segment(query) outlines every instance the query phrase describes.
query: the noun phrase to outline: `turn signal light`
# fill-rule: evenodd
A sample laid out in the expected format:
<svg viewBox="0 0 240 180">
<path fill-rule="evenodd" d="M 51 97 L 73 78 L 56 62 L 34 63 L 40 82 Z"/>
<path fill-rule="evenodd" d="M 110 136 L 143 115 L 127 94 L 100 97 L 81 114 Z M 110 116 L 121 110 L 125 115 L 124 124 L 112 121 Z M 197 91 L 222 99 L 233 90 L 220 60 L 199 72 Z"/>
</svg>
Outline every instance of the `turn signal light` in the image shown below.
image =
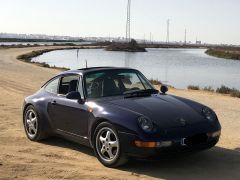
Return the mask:
<svg viewBox="0 0 240 180">
<path fill-rule="evenodd" d="M 172 145 L 174 143 L 171 141 L 167 141 L 155 142 L 151 142 L 137 141 L 136 139 L 135 144 L 137 147 L 149 148 L 153 148 L 158 147 L 158 148 L 163 147 L 168 147 Z"/>
<path fill-rule="evenodd" d="M 147 142 L 139 141 L 135 141 L 135 145 L 138 147 L 142 147 L 151 148 L 157 147 L 157 142 Z"/>
</svg>

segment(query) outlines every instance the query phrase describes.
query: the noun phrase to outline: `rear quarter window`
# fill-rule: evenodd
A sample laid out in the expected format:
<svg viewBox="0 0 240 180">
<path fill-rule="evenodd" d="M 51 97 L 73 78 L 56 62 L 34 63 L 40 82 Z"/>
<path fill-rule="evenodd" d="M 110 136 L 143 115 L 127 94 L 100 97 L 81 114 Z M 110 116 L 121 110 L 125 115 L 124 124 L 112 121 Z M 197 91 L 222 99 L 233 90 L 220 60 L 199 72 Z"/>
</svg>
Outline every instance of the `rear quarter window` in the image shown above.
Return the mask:
<svg viewBox="0 0 240 180">
<path fill-rule="evenodd" d="M 58 94 L 58 90 L 59 78 L 57 78 L 48 83 L 45 87 L 45 91 L 50 92 L 48 93 Z"/>
</svg>

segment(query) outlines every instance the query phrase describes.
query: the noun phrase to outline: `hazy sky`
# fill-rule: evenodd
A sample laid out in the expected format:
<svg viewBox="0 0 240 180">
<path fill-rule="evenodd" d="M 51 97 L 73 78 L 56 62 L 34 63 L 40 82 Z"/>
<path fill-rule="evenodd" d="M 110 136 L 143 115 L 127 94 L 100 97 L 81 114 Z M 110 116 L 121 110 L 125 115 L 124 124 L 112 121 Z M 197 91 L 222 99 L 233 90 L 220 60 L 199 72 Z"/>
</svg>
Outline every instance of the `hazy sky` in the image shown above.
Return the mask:
<svg viewBox="0 0 240 180">
<path fill-rule="evenodd" d="M 38 34 L 81 36 L 115 36 L 113 37 L 125 36 L 126 12 L 127 0 L 0 0 L 0 32 Z M 184 29 L 187 28 L 187 41 L 195 41 L 196 37 L 204 42 L 217 43 L 240 44 L 240 0 L 132 0 L 131 25 L 132 31 L 131 33 L 133 38 L 144 38 L 144 33 L 147 40 L 152 32 L 154 40 L 166 41 L 166 22 L 168 18 L 171 19 L 170 24 L 170 41 L 183 41 L 184 37 Z"/>
</svg>

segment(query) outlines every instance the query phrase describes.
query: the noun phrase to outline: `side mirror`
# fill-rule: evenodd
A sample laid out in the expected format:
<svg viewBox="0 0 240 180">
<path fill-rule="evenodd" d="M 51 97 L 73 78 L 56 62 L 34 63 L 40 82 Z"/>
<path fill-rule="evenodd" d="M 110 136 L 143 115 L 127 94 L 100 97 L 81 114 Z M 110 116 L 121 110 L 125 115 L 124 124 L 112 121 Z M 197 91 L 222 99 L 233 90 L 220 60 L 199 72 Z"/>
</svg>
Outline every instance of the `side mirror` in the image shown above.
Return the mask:
<svg viewBox="0 0 240 180">
<path fill-rule="evenodd" d="M 66 98 L 69 99 L 73 99 L 77 100 L 81 98 L 81 96 L 79 92 L 75 91 L 70 91 L 72 92 L 67 93 Z"/>
<path fill-rule="evenodd" d="M 81 96 L 80 93 L 76 91 L 71 91 L 73 92 L 69 92 L 66 96 L 67 99 L 78 100 L 79 105 L 80 104 L 84 104 L 85 102 L 82 98 L 81 100 Z"/>
<path fill-rule="evenodd" d="M 161 85 L 160 91 L 164 94 L 168 91 L 168 87 L 165 85 Z"/>
</svg>

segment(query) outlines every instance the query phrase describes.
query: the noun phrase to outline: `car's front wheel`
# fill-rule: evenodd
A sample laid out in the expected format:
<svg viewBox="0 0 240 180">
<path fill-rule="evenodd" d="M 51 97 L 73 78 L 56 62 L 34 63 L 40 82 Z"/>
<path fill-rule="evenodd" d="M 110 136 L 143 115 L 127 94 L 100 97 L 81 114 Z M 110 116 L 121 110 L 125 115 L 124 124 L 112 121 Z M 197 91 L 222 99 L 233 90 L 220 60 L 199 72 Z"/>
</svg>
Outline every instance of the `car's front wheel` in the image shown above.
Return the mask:
<svg viewBox="0 0 240 180">
<path fill-rule="evenodd" d="M 121 148 L 120 140 L 117 132 L 114 126 L 111 124 L 107 122 L 103 122 L 98 125 L 95 131 L 94 136 L 94 150 L 96 155 L 99 160 L 104 166 L 111 167 L 116 167 L 124 164 L 128 161 L 124 154 Z"/>
<path fill-rule="evenodd" d="M 34 107 L 35 106 L 29 105 L 24 112 L 24 114 L 23 121 L 26 134 L 29 139 L 33 141 L 38 141 L 47 137 L 47 136 L 44 130 L 42 129 L 44 128 L 43 123 L 40 119 L 38 113 Z"/>
</svg>

